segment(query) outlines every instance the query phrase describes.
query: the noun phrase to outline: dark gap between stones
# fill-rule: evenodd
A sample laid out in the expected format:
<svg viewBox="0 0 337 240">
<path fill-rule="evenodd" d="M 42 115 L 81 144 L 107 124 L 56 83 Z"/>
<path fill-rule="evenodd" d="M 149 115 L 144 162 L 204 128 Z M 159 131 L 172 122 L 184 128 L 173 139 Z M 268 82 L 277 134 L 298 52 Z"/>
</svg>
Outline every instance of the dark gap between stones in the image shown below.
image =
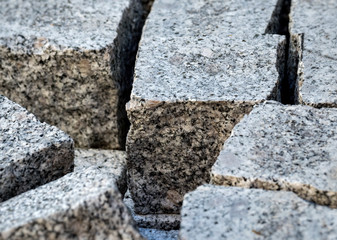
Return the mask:
<svg viewBox="0 0 337 240">
<path fill-rule="evenodd" d="M 278 49 L 277 69 L 278 69 L 280 79 L 278 89 L 277 100 L 284 104 L 298 104 L 299 100 L 298 87 L 298 77 L 297 75 L 298 65 L 301 53 L 299 52 L 301 48 L 301 36 L 290 33 L 289 28 L 291 5 L 291 0 L 278 0 L 277 4 L 273 13 L 270 21 L 266 29 L 265 33 L 270 34 L 276 34 L 283 35 L 287 38 L 279 44 Z"/>
</svg>

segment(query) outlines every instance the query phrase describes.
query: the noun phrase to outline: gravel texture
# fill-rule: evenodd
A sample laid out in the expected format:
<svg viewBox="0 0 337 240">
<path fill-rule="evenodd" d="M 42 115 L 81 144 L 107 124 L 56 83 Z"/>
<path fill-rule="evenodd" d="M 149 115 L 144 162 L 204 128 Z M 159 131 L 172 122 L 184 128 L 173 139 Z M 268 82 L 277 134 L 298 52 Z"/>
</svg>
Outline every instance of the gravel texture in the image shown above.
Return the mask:
<svg viewBox="0 0 337 240">
<path fill-rule="evenodd" d="M 333 108 L 316 109 L 308 106 L 286 106 L 270 101 L 258 106 L 234 128 L 231 137 L 226 141 L 220 154 L 212 169 L 212 183 L 228 186 L 237 186 L 251 188 L 261 188 L 271 190 L 280 190 L 293 191 L 303 198 L 323 205 L 327 205 L 333 208 L 337 208 L 337 157 L 336 153 L 337 145 L 337 110 Z"/>
<path fill-rule="evenodd" d="M 336 30 L 337 19 L 334 17 L 337 10 L 337 1 L 324 1 L 314 0 L 310 1 L 302 0 L 292 0 L 290 32 L 293 34 L 301 34 L 297 48 L 299 52 L 299 71 L 298 69 L 300 102 L 304 104 L 316 107 L 337 107 L 337 86 L 336 82 L 337 60 L 337 34 Z"/>
<path fill-rule="evenodd" d="M 128 167 L 130 192 L 135 203 L 135 212 L 140 214 L 179 213 L 184 194 L 201 184 L 209 181 L 209 171 L 232 128 L 246 114 L 250 112 L 252 106 L 267 99 L 278 99 L 279 64 L 278 59 L 281 49 L 278 43 L 285 39 L 281 36 L 264 34 L 272 16 L 276 1 L 254 1 L 248 0 L 222 1 L 191 0 L 187 1 L 157 0 L 154 4 L 145 26 L 140 44 L 135 70 L 135 78 L 130 101 L 127 107 L 131 127 L 127 140 Z"/>
<path fill-rule="evenodd" d="M 105 1 L 63 0 L 57 1 L 27 0 L 5 0 L 1 2 L 0 37 L 0 93 L 21 104 L 36 115 L 38 119 L 59 127 L 73 138 L 77 147 L 119 149 L 125 147 L 125 141 L 128 125 L 125 109 L 125 104 L 129 97 L 132 79 L 132 60 L 137 48 L 137 44 L 143 22 L 143 9 L 140 0 Z"/>
<path fill-rule="evenodd" d="M 49 182 L 58 178 L 73 170 L 74 164 L 74 155 L 73 140 L 66 134 L 60 130 L 47 124 L 38 121 L 35 116 L 19 105 L 0 95 L 0 202 L 1 202 L 28 190 Z"/>
<path fill-rule="evenodd" d="M 134 239 L 143 239 L 138 230 L 127 207 L 123 204 L 123 196 L 119 191 L 116 184 L 116 177 L 112 176 L 114 170 L 108 171 L 100 166 L 100 164 L 83 169 L 75 169 L 75 172 L 69 174 L 57 180 L 20 195 L 0 204 L 0 239 L 92 239 L 123 239 L 127 240 Z"/>
<path fill-rule="evenodd" d="M 226 239 L 236 239 L 240 240 L 255 239 L 297 239 L 337 239 L 336 223 L 337 211 L 305 201 L 290 192 L 268 191 L 257 189 L 230 188 L 226 187 L 205 185 L 198 188 L 185 196 L 184 203 L 182 209 L 182 222 L 179 236 L 181 240 L 199 240 L 207 239 L 211 240 Z"/>
</svg>

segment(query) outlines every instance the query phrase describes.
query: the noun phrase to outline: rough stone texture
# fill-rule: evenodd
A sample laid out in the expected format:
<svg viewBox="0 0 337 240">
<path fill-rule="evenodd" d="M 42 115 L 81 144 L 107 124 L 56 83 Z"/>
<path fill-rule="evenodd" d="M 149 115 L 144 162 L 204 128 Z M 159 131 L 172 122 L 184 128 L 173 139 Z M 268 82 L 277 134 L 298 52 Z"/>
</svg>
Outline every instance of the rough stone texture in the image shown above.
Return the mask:
<svg viewBox="0 0 337 240">
<path fill-rule="evenodd" d="M 337 60 L 337 34 L 336 29 L 337 19 L 334 17 L 337 10 L 337 1 L 324 1 L 314 0 L 310 1 L 302 0 L 292 0 L 290 32 L 294 34 L 304 34 L 298 45 L 296 50 L 301 51 L 299 61 L 299 68 L 298 72 L 300 89 L 299 90 L 301 103 L 317 107 L 337 107 L 337 86 L 336 82 Z"/>
<path fill-rule="evenodd" d="M 17 104 L 0 95 L 0 202 L 1 202 L 21 193 L 56 179 L 64 175 L 72 170 L 74 165 L 74 156 L 73 141 L 68 135 L 56 128 L 40 122 L 35 117 L 35 116 Z"/>
<path fill-rule="evenodd" d="M 167 231 L 155 229 L 141 228 L 139 230 L 142 235 L 148 240 L 174 240 L 178 239 L 178 230 L 173 230 Z"/>
<path fill-rule="evenodd" d="M 200 187 L 195 191 L 186 195 L 184 201 L 182 209 L 182 221 L 179 236 L 181 240 L 202 240 L 207 239 L 211 240 L 226 239 L 240 239 L 244 240 L 251 239 L 316 239 L 337 239 L 336 223 L 337 211 L 305 201 L 290 192 L 268 191 L 257 189 L 230 188 L 218 186 L 206 185 Z"/>
<path fill-rule="evenodd" d="M 148 234 L 151 234 L 151 229 L 156 229 L 166 231 L 179 229 L 181 217 L 179 214 L 147 214 L 143 215 L 139 214 L 136 214 L 134 210 L 134 203 L 130 195 L 130 194 L 129 190 L 124 197 L 124 202 L 130 210 L 133 217 L 138 227 L 140 227 L 146 229 L 150 229 Z M 153 235 L 154 237 L 157 233 L 153 231 Z"/>
<path fill-rule="evenodd" d="M 112 150 L 84 149 L 75 149 L 75 161 L 74 159 L 75 166 L 74 171 L 81 171 L 88 168 L 93 166 L 97 168 L 101 171 L 104 171 L 114 179 L 119 190 L 123 197 L 127 189 L 127 176 L 126 159 L 126 155 L 125 151 Z"/>
<path fill-rule="evenodd" d="M 222 151 L 212 169 L 212 182 L 220 185 L 245 187 L 250 188 L 262 188 L 272 190 L 282 190 L 293 191 L 303 198 L 324 205 L 337 208 L 337 157 L 336 153 L 337 145 L 337 108 L 316 109 L 308 106 L 286 106 L 270 101 L 258 106 L 234 128 L 231 136 L 225 143 Z"/>
<path fill-rule="evenodd" d="M 209 181 L 209 171 L 232 128 L 244 115 L 250 111 L 253 105 L 267 99 L 276 99 L 278 94 L 278 71 L 277 67 L 278 43 L 285 38 L 280 36 L 264 35 L 265 31 L 277 1 L 250 1 L 246 0 L 220 1 L 193 0 L 185 1 L 159 0 L 154 3 L 143 33 L 135 69 L 135 79 L 130 101 L 127 107 L 128 115 L 132 125 L 127 140 L 129 187 L 135 203 L 135 211 L 140 214 L 155 213 L 178 213 L 185 193 L 204 183 Z"/>
<path fill-rule="evenodd" d="M 20 195 L 0 204 L 0 239 L 92 239 L 143 239 L 136 228 L 131 215 L 123 202 L 123 198 L 118 189 L 113 178 L 104 169 L 94 166 L 71 173 L 55 181 Z"/>
<path fill-rule="evenodd" d="M 76 146 L 88 148 L 93 147 L 118 149 L 124 147 L 128 123 L 125 110 L 125 104 L 128 100 L 131 89 L 132 73 L 132 57 L 135 53 L 143 21 L 143 10 L 140 0 L 105 1 L 101 0 L 93 2 L 78 0 L 69 1 L 65 0 L 57 1 L 27 0 L 5 0 L 1 2 L 0 18 L 0 93 L 21 104 L 36 115 L 40 120 L 59 127 L 74 138 Z"/>
</svg>

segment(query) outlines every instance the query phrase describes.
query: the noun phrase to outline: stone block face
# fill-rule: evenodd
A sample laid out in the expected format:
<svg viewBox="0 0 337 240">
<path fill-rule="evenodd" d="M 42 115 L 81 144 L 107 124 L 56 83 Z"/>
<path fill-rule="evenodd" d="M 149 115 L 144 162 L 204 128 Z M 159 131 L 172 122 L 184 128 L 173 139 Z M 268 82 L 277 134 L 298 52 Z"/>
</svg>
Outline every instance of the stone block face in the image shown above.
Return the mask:
<svg viewBox="0 0 337 240">
<path fill-rule="evenodd" d="M 73 170 L 74 164 L 74 154 L 73 141 L 67 134 L 56 128 L 40 122 L 33 115 L 19 105 L 0 95 L 0 202 L 4 201 L 21 193 L 54 180 Z"/>
<path fill-rule="evenodd" d="M 128 126 L 124 105 L 128 99 L 127 94 L 130 90 L 132 73 L 127 69 L 131 56 L 136 50 L 135 38 L 140 34 L 139 30 L 142 23 L 142 6 L 139 0 L 128 0 L 108 2 L 102 1 L 90 2 L 79 0 L 69 2 L 65 0 L 44 2 L 40 1 L 7 0 L 2 2 L 0 24 L 2 28 L 0 32 L 0 93 L 21 104 L 36 115 L 40 120 L 59 127 L 74 138 L 76 146 L 88 148 L 93 147 L 116 149 L 123 148 Z"/>
<path fill-rule="evenodd" d="M 105 171 L 111 178 L 115 180 L 120 193 L 124 196 L 126 192 L 127 188 L 127 180 L 126 155 L 125 151 L 112 150 L 92 149 L 75 149 L 74 171 L 81 171 L 94 166 L 102 171 Z"/>
<path fill-rule="evenodd" d="M 131 127 L 127 140 L 129 186 L 131 194 L 135 202 L 135 212 L 140 214 L 157 213 L 179 213 L 184 194 L 201 184 L 209 181 L 209 171 L 224 142 L 234 125 L 257 104 L 268 99 L 278 99 L 278 59 L 279 43 L 285 38 L 280 36 L 264 34 L 277 2 L 269 1 L 211 1 L 180 1 L 158 0 L 154 4 L 145 26 L 140 44 L 135 70 L 135 76 L 131 99 L 127 107 Z"/>
<path fill-rule="evenodd" d="M 336 224 L 337 211 L 305 201 L 298 197 L 294 193 L 279 191 L 267 191 L 259 189 L 246 189 L 240 188 L 205 185 L 197 188 L 194 192 L 188 193 L 185 197 L 182 209 L 182 219 L 181 228 L 179 234 L 179 239 L 185 240 L 218 239 L 296 239 L 334 239 L 337 237 Z"/>
<path fill-rule="evenodd" d="M 116 181 L 106 169 L 94 166 L 73 172 L 57 180 L 35 189 L 22 194 L 5 202 L 0 205 L 0 239 L 119 239 L 143 239 L 136 228 L 131 215 L 123 202 L 123 198 L 116 185 Z"/>
<path fill-rule="evenodd" d="M 211 183 L 228 186 L 237 186 L 251 188 L 261 188 L 269 190 L 279 190 L 292 191 L 307 200 L 332 207 L 337 209 L 337 187 L 336 178 L 337 160 L 335 152 L 337 145 L 337 110 L 333 108 L 316 109 L 308 106 L 286 106 L 270 101 L 255 107 L 250 114 L 241 121 L 233 130 L 231 137 L 226 141 L 220 154 L 212 169 Z"/>
<path fill-rule="evenodd" d="M 316 0 L 312 1 L 298 0 L 293 0 L 290 17 L 291 20 L 290 29 L 291 34 L 301 34 L 298 45 L 294 46 L 300 52 L 298 76 L 299 80 L 299 99 L 301 103 L 317 107 L 337 107 L 337 94 L 336 73 L 337 69 L 336 65 L 337 55 L 337 33 L 335 29 L 337 21 L 334 16 L 337 9 L 337 1 L 322 1 Z"/>
</svg>

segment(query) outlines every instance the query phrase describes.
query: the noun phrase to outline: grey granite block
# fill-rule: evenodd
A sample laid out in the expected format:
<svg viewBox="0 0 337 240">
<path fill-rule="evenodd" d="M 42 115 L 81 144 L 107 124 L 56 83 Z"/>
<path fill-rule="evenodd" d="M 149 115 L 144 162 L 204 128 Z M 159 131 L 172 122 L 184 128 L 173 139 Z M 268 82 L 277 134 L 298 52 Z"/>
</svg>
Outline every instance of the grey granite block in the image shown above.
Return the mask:
<svg viewBox="0 0 337 240">
<path fill-rule="evenodd" d="M 126 156 L 126 152 L 124 151 L 113 150 L 91 149 L 75 149 L 75 154 L 74 165 L 75 163 L 74 171 L 81 171 L 90 167 L 95 167 L 100 169 L 100 171 L 104 171 L 112 177 L 116 182 L 116 184 L 123 197 L 126 192 L 127 188 L 127 179 Z"/>
<path fill-rule="evenodd" d="M 299 58 L 299 68 L 298 72 L 299 82 L 299 94 L 301 103 L 317 107 L 337 107 L 337 88 L 336 73 L 337 69 L 336 65 L 337 57 L 337 34 L 336 30 L 337 19 L 334 17 L 337 10 L 337 1 L 324 1 L 314 0 L 310 1 L 302 0 L 293 0 L 290 17 L 291 21 L 290 28 L 291 33 L 296 34 L 301 34 L 297 50 L 301 52 Z"/>
<path fill-rule="evenodd" d="M 0 95 L 0 202 L 1 202 L 28 190 L 49 182 L 58 178 L 73 170 L 74 162 L 74 157 L 73 140 L 66 134 L 57 128 L 38 121 L 35 116 L 19 105 Z"/>
<path fill-rule="evenodd" d="M 148 240 L 174 240 L 178 239 L 178 230 L 173 230 L 167 231 L 155 229 L 144 228 L 140 228 L 139 230 L 142 235 Z"/>
<path fill-rule="evenodd" d="M 181 206 L 184 194 L 201 184 L 209 181 L 209 171 L 215 160 L 223 143 L 236 123 L 257 104 L 267 99 L 277 99 L 279 75 L 278 71 L 279 63 L 277 59 L 281 49 L 278 43 L 285 39 L 281 36 L 264 34 L 277 1 L 219 1 L 193 0 L 185 1 L 157 0 L 153 5 L 144 29 L 136 63 L 134 84 L 127 110 L 131 125 L 127 140 L 129 187 L 135 203 L 135 212 L 140 214 L 169 213 L 178 213 Z"/>
<path fill-rule="evenodd" d="M 148 234 L 151 234 L 151 229 L 156 229 L 162 231 L 173 231 L 179 229 L 181 218 L 182 217 L 178 214 L 143 214 L 145 215 L 135 213 L 134 208 L 134 203 L 132 199 L 129 190 L 124 197 L 124 202 L 128 208 L 129 208 L 134 219 L 138 227 L 146 229 L 150 229 Z M 153 232 L 153 236 L 157 235 Z M 143 230 L 146 231 L 148 230 Z"/>
<path fill-rule="evenodd" d="M 137 229 L 130 213 L 123 202 L 123 198 L 115 184 L 116 180 L 104 169 L 93 166 L 88 168 L 73 172 L 57 180 L 30 191 L 24 193 L 0 204 L 0 239 L 111 239 L 143 239 Z"/>
<path fill-rule="evenodd" d="M 125 147 L 126 133 L 129 125 L 125 110 L 125 104 L 128 100 L 131 89 L 133 58 L 137 49 L 137 43 L 143 23 L 143 8 L 140 0 L 105 1 L 101 0 L 90 2 L 82 0 L 41 1 L 31 0 L 5 0 L 1 2 L 0 18 L 0 93 L 21 104 L 36 115 L 40 120 L 55 125 L 72 136 L 77 147 L 92 148 L 104 148 L 117 149 Z"/>
<path fill-rule="evenodd" d="M 226 141 L 220 154 L 212 169 L 212 183 L 228 186 L 237 186 L 251 188 L 261 188 L 271 190 L 280 190 L 293 191 L 303 198 L 324 205 L 337 208 L 337 157 L 336 153 L 337 145 L 337 109 L 331 108 L 317 109 L 307 106 L 286 106 L 270 101 L 258 106 L 234 128 L 231 137 Z"/>
<path fill-rule="evenodd" d="M 186 195 L 184 201 L 182 209 L 182 221 L 179 236 L 181 240 L 202 240 L 206 239 L 210 240 L 229 239 L 245 240 L 250 239 L 288 239 L 309 239 L 337 239 L 336 223 L 337 211 L 326 207 L 317 205 L 303 200 L 291 192 L 275 191 L 267 191 L 259 189 L 246 189 L 240 188 L 205 185 Z"/>
</svg>

